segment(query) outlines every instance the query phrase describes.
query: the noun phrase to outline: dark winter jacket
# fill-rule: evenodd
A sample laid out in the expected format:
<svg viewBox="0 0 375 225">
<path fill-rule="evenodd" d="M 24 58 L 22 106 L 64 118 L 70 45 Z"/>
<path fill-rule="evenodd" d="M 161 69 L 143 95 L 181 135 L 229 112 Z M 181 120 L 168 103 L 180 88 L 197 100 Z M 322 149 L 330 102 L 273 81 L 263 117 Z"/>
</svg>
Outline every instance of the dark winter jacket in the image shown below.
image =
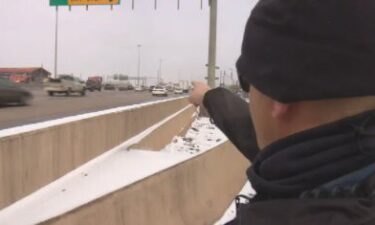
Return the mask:
<svg viewBox="0 0 375 225">
<path fill-rule="evenodd" d="M 205 95 L 204 102 L 205 107 L 216 124 L 228 137 L 235 145 L 253 164 L 247 171 L 247 175 L 257 194 L 248 204 L 240 204 L 235 221 L 229 224 L 268 225 L 375 225 L 375 112 L 371 111 L 295 134 L 271 144 L 260 152 L 256 146 L 254 131 L 249 115 L 248 104 L 237 96 L 224 89 L 219 88 L 210 91 Z"/>
</svg>

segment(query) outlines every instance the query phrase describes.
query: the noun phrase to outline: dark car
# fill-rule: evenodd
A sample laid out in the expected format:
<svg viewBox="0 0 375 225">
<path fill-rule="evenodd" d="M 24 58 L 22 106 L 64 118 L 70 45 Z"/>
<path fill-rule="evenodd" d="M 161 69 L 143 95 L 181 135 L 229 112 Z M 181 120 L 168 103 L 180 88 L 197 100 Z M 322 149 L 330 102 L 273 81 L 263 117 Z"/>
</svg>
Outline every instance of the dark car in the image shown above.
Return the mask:
<svg viewBox="0 0 375 225">
<path fill-rule="evenodd" d="M 23 105 L 27 105 L 31 100 L 33 97 L 31 93 L 30 92 L 19 87 L 10 81 L 6 79 L 0 79 L 0 105 L 15 104 Z"/>
<path fill-rule="evenodd" d="M 92 91 L 96 90 L 101 91 L 102 89 L 102 82 L 103 80 L 101 76 L 91 76 L 90 78 L 89 76 L 86 82 L 86 89 L 90 91 Z"/>
<path fill-rule="evenodd" d="M 101 81 L 97 80 L 87 80 L 86 85 L 86 89 L 92 92 L 93 91 L 98 90 L 96 91 L 101 91 L 102 89 L 102 85 Z"/>
<path fill-rule="evenodd" d="M 128 87 L 124 86 L 119 86 L 118 89 L 120 91 L 127 91 L 128 89 Z"/>
<path fill-rule="evenodd" d="M 115 85 L 108 83 L 107 82 L 104 86 L 104 90 L 115 90 L 116 89 Z"/>
</svg>

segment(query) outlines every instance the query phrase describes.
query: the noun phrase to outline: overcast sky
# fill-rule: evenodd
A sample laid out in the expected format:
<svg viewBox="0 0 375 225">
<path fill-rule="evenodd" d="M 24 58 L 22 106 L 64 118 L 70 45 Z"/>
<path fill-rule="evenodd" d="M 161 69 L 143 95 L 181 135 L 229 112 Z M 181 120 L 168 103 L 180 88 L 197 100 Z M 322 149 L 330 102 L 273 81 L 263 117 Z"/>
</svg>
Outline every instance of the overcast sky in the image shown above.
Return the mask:
<svg viewBox="0 0 375 225">
<path fill-rule="evenodd" d="M 208 51 L 209 9 L 207 0 L 204 0 L 203 10 L 200 9 L 200 0 L 181 0 L 181 9 L 177 11 L 177 0 L 158 0 L 158 11 L 153 10 L 154 0 L 136 0 L 135 10 L 131 10 L 131 0 L 121 0 L 121 5 L 117 6 L 111 11 L 109 6 L 91 6 L 88 11 L 82 6 L 72 7 L 72 12 L 66 7 L 60 7 L 59 52 L 58 69 L 59 73 L 73 73 L 78 76 L 85 77 L 89 75 L 108 75 L 119 73 L 136 76 L 137 72 L 137 44 L 141 44 L 141 60 L 142 64 L 141 75 L 155 77 L 159 66 L 159 60 L 162 59 L 162 75 L 165 80 L 191 79 L 203 79 L 206 75 L 206 67 Z M 0 0 L 0 67 L 37 67 L 43 65 L 48 71 L 53 72 L 54 56 L 55 9 L 49 6 L 49 0 Z M 239 55 L 245 24 L 256 0 L 219 0 L 218 22 L 217 65 L 228 70 L 235 67 L 235 62 Z"/>
</svg>

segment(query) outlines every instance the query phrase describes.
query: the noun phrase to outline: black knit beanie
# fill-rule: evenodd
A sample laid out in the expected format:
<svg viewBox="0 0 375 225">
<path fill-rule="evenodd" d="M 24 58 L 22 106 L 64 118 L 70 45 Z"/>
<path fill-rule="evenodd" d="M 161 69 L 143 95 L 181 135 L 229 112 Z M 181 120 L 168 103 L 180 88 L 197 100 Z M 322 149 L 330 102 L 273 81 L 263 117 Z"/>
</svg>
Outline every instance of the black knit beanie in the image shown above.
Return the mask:
<svg viewBox="0 0 375 225">
<path fill-rule="evenodd" d="M 298 101 L 375 95 L 375 0 L 260 0 L 252 12 L 247 24 L 242 47 L 242 53 L 237 63 L 238 74 L 243 83 L 255 86 L 258 90 L 274 99 L 285 103 Z"/>
</svg>

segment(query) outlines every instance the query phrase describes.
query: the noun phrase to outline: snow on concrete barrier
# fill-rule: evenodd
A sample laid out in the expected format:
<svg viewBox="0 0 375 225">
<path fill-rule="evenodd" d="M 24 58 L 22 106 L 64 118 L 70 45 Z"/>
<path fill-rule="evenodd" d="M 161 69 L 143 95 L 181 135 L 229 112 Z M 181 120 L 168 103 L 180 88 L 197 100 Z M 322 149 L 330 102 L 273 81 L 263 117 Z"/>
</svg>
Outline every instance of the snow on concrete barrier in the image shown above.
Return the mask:
<svg viewBox="0 0 375 225">
<path fill-rule="evenodd" d="M 45 224 L 94 225 L 98 224 L 115 225 L 126 225 L 130 224 L 145 225 L 159 225 L 171 224 L 175 225 L 196 224 L 212 224 L 219 219 L 245 182 L 245 169 L 249 163 L 234 147 L 220 131 L 205 118 L 198 118 L 192 125 L 184 137 L 175 137 L 172 142 L 161 151 L 130 150 L 129 147 L 143 140 L 155 132 L 164 132 L 160 128 L 177 115 L 182 114 L 183 110 L 164 120 L 102 155 L 71 172 L 56 181 L 8 207 L 0 211 L 0 224 L 26 225 L 31 224 Z"/>
<path fill-rule="evenodd" d="M 106 151 L 118 145 L 133 136 L 163 119 L 187 106 L 188 102 L 186 98 L 178 98 L 123 107 L 75 116 L 34 124 L 2 130 L 0 132 L 0 209 L 49 183 Z"/>
</svg>

